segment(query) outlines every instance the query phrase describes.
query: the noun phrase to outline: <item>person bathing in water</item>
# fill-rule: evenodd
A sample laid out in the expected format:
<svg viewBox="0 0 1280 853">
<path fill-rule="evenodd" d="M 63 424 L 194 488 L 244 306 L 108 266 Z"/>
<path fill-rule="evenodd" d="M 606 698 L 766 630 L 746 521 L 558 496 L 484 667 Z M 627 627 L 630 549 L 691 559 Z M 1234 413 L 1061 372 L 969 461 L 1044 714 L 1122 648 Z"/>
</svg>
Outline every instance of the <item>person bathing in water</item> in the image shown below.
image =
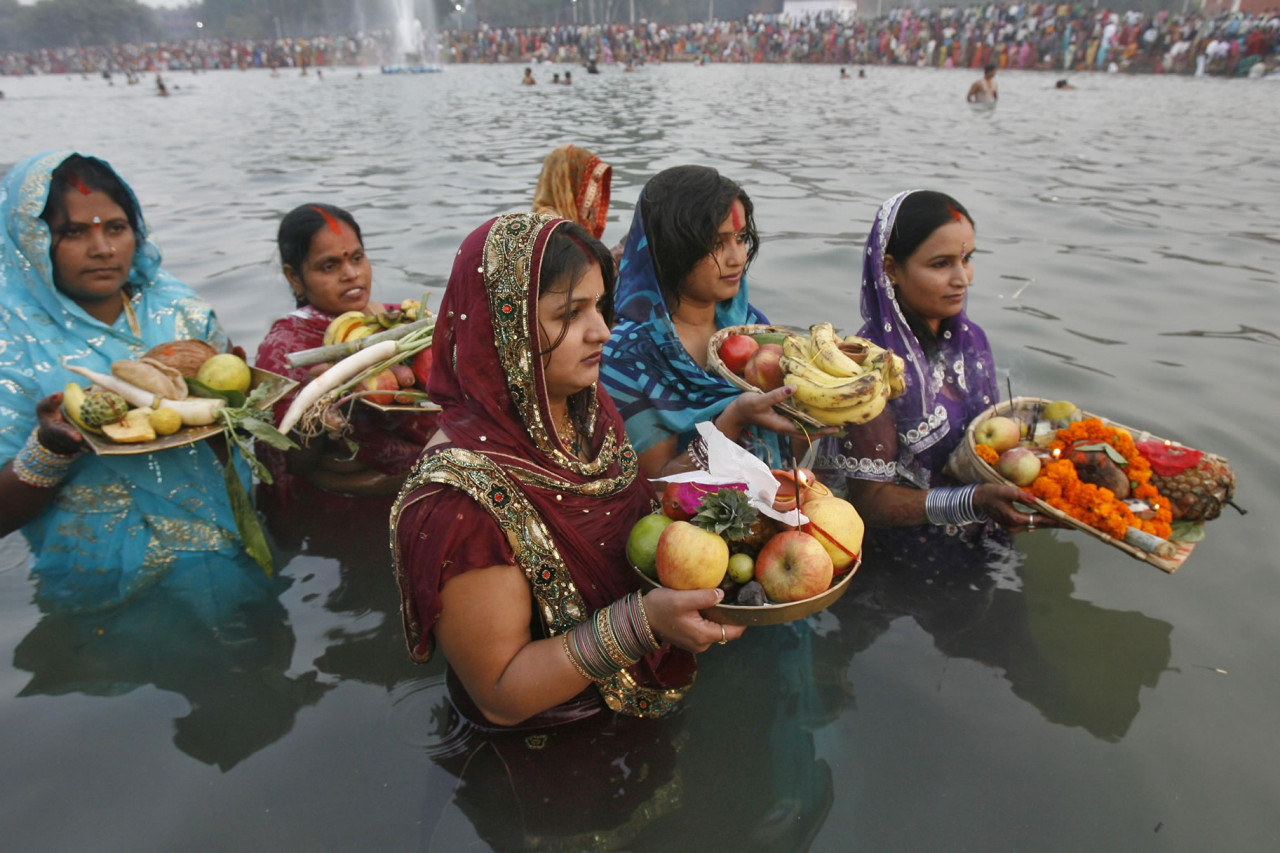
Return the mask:
<svg viewBox="0 0 1280 853">
<path fill-rule="evenodd" d="M 998 99 L 998 88 L 995 79 L 997 68 L 995 64 L 987 64 L 984 69 L 984 75 L 982 79 L 974 82 L 967 94 L 967 102 L 972 103 L 994 104 Z"/>
</svg>

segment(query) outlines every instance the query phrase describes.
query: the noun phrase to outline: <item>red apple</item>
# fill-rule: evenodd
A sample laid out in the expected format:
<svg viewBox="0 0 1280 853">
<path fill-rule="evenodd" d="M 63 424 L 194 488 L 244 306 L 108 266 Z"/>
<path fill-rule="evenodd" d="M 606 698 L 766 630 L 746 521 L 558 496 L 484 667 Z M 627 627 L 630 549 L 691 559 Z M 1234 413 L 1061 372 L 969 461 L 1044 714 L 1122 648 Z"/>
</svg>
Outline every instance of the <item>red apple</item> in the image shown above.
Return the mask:
<svg viewBox="0 0 1280 853">
<path fill-rule="evenodd" d="M 989 446 L 999 454 L 1019 444 L 1021 437 L 1020 425 L 1009 417 L 995 416 L 987 419 L 976 426 L 974 430 L 975 441 L 979 444 L 984 444 Z"/>
<path fill-rule="evenodd" d="M 433 347 L 427 347 L 415 356 L 412 363 L 412 370 L 417 381 L 417 386 L 426 391 L 433 360 Z"/>
<path fill-rule="evenodd" d="M 361 390 L 371 392 L 384 391 L 388 393 L 374 393 L 366 394 L 365 398 L 373 402 L 385 405 L 392 403 L 396 392 L 400 389 L 400 384 L 395 374 L 389 368 L 375 375 L 364 380 L 360 385 Z"/>
<path fill-rule="evenodd" d="M 719 356 L 727 368 L 734 374 L 741 375 L 747 362 L 759 347 L 758 343 L 750 336 L 740 334 L 728 335 L 720 346 Z"/>
<path fill-rule="evenodd" d="M 788 530 L 773 536 L 765 545 L 756 559 L 755 578 L 763 586 L 768 599 L 780 603 L 796 601 L 817 595 L 829 588 L 834 574 L 833 562 L 823 545 L 813 536 L 802 531 Z"/>
<path fill-rule="evenodd" d="M 684 521 L 675 521 L 666 527 L 659 536 L 655 560 L 657 577 L 664 587 L 685 590 L 714 588 L 719 586 L 726 576 L 729 559 L 728 545 L 721 536 Z"/>
<path fill-rule="evenodd" d="M 1039 475 L 1041 468 L 1041 462 L 1037 455 L 1029 449 L 1024 447 L 1014 447 L 1004 451 L 1000 456 L 996 467 L 1001 474 L 1014 484 L 1020 486 L 1026 486 L 1032 483 Z"/>
<path fill-rule="evenodd" d="M 784 352 L 779 344 L 765 344 L 760 346 L 747 361 L 742 373 L 743 377 L 748 383 L 765 391 L 771 391 L 784 386 L 784 373 L 779 362 Z"/>
<path fill-rule="evenodd" d="M 865 529 L 864 522 L 852 504 L 840 498 L 829 496 L 812 498 L 804 503 L 802 511 L 809 519 L 809 523 L 803 526 L 802 530 L 812 535 L 820 542 L 831 558 L 836 575 L 842 574 L 852 566 L 860 553 Z"/>
</svg>

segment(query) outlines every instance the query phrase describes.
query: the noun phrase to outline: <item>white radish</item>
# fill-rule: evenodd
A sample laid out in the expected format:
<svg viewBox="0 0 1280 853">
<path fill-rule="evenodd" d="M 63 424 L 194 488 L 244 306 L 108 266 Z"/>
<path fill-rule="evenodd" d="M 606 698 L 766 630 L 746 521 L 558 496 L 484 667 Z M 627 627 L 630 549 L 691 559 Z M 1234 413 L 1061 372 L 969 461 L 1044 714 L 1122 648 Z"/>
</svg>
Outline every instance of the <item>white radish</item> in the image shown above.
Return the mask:
<svg viewBox="0 0 1280 853">
<path fill-rule="evenodd" d="M 90 380 L 94 384 L 103 389 L 119 394 L 128 403 L 135 408 L 150 407 L 155 407 L 158 398 L 154 393 L 138 387 L 113 375 L 100 373 L 77 365 L 66 365 L 69 370 Z"/>
<path fill-rule="evenodd" d="M 216 411 L 227 404 L 223 398 L 189 398 L 182 400 L 161 399 L 151 392 L 140 388 L 114 375 L 100 373 L 77 365 L 66 365 L 69 370 L 88 379 L 99 388 L 119 394 L 132 407 L 171 408 L 178 412 L 184 426 L 204 426 L 216 422 Z"/>
<path fill-rule="evenodd" d="M 283 434 L 287 434 L 297 423 L 305 412 L 325 394 L 338 388 L 349 379 L 395 355 L 399 351 L 395 340 L 387 340 L 361 350 L 343 359 L 310 382 L 300 390 L 276 428 Z"/>
<path fill-rule="evenodd" d="M 158 404 L 158 408 L 169 408 L 175 410 L 181 418 L 184 426 L 204 426 L 212 424 L 217 420 L 217 412 L 227 404 L 223 398 L 211 398 L 189 397 L 182 400 L 161 399 Z"/>
</svg>

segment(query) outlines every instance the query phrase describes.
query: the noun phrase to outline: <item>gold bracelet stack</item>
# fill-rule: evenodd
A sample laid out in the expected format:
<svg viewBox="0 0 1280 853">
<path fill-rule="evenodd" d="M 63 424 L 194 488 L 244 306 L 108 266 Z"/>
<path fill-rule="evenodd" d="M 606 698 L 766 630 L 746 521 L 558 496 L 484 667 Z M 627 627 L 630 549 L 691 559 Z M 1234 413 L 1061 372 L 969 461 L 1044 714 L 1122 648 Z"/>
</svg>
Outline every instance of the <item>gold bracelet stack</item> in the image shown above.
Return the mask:
<svg viewBox="0 0 1280 853">
<path fill-rule="evenodd" d="M 78 455 L 65 455 L 52 452 L 41 445 L 38 439 L 38 428 L 32 430 L 23 447 L 14 459 L 12 465 L 15 476 L 25 484 L 40 488 L 51 488 L 61 484 Z"/>
<path fill-rule="evenodd" d="M 579 674 L 591 681 L 602 681 L 636 663 L 647 654 L 658 649 L 660 645 L 648 624 L 641 593 L 635 592 L 601 609 L 563 635 L 562 643 L 566 654 Z"/>
</svg>

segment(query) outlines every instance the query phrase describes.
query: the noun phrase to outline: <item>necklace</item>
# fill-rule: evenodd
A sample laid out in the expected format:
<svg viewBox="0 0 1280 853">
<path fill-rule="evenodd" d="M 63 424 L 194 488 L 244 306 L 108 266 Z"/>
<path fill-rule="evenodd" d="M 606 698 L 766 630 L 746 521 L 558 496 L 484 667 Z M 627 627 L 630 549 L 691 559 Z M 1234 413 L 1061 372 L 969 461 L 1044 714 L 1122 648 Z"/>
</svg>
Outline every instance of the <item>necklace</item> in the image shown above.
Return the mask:
<svg viewBox="0 0 1280 853">
<path fill-rule="evenodd" d="M 558 436 L 562 444 L 576 457 L 581 457 L 583 452 L 580 434 L 567 408 L 562 419 L 556 418 L 555 423 Z"/>
</svg>

